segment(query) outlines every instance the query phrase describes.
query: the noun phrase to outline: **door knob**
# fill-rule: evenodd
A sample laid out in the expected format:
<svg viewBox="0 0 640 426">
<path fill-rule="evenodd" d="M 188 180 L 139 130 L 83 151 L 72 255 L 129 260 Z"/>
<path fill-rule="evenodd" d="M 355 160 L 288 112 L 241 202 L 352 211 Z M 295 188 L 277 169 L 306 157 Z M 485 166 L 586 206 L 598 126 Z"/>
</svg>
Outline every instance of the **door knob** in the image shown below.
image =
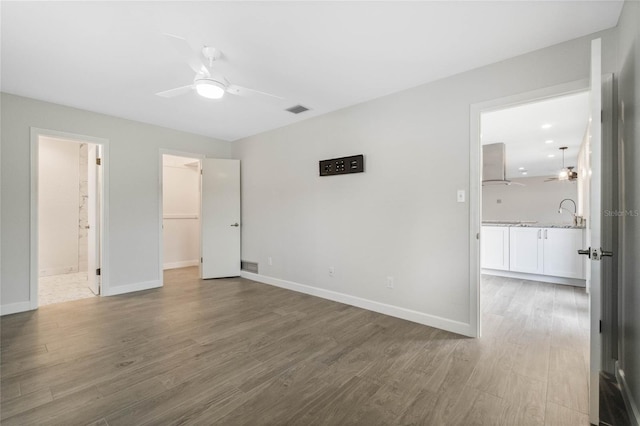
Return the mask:
<svg viewBox="0 0 640 426">
<path fill-rule="evenodd" d="M 237 223 L 233 223 L 235 224 L 231 224 L 230 226 L 235 227 L 239 227 L 239 224 Z"/>
<path fill-rule="evenodd" d="M 613 252 L 611 251 L 607 251 L 601 248 L 600 252 L 600 256 L 603 257 L 611 257 L 613 256 Z"/>
<path fill-rule="evenodd" d="M 588 249 L 584 250 L 579 250 L 577 251 L 579 255 L 587 255 L 590 259 L 591 257 L 591 251 L 590 246 Z"/>
</svg>

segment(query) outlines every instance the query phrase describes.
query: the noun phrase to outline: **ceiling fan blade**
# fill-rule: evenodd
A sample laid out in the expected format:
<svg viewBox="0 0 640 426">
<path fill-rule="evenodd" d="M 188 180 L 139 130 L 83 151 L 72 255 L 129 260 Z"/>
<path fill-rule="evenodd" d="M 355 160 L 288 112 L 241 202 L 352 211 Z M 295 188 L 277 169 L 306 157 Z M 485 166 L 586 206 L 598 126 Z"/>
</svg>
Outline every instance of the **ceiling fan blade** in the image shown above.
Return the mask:
<svg viewBox="0 0 640 426">
<path fill-rule="evenodd" d="M 240 96 L 251 96 L 255 94 L 266 96 L 282 100 L 284 100 L 284 98 L 280 96 L 261 91 L 240 86 L 231 84 L 227 88 L 228 93 Z"/>
<path fill-rule="evenodd" d="M 164 91 L 156 93 L 156 95 L 167 98 L 172 98 L 186 93 L 193 89 L 194 85 L 187 85 L 189 86 L 184 86 Z"/>
<path fill-rule="evenodd" d="M 200 51 L 195 51 L 191 46 L 189 42 L 186 38 L 176 35 L 168 33 L 163 33 L 173 46 L 186 60 L 191 69 L 196 73 L 204 75 L 208 77 L 210 76 L 209 70 L 205 63 Z"/>
</svg>

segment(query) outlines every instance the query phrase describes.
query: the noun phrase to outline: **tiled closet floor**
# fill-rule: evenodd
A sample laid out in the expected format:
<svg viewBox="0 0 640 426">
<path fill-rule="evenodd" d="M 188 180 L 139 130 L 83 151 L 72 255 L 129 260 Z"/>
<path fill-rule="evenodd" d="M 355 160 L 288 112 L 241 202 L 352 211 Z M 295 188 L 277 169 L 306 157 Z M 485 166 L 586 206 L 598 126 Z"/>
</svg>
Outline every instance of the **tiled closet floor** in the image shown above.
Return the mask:
<svg viewBox="0 0 640 426">
<path fill-rule="evenodd" d="M 88 287 L 87 276 L 86 272 L 66 274 L 43 277 L 39 277 L 38 294 L 38 305 L 41 306 L 68 301 L 92 297 L 96 296 Z"/>
</svg>

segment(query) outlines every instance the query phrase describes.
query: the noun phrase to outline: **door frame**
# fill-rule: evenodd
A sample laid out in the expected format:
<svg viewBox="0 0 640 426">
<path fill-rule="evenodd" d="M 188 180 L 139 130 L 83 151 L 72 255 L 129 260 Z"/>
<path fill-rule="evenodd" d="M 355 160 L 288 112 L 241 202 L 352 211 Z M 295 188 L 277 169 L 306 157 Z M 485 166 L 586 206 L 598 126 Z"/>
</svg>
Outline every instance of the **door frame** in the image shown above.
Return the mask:
<svg viewBox="0 0 640 426">
<path fill-rule="evenodd" d="M 481 129 L 481 113 L 493 111 L 544 100 L 588 91 L 590 86 L 588 78 L 505 97 L 499 98 L 470 105 L 470 170 L 469 207 L 470 211 L 469 232 L 469 281 L 470 295 L 469 314 L 469 329 L 473 336 L 478 338 L 482 336 L 480 278 L 481 274 L 480 261 L 480 240 L 482 205 L 482 162 L 480 133 Z"/>
<path fill-rule="evenodd" d="M 164 235 L 163 222 L 164 218 L 163 205 L 164 200 L 163 197 L 164 168 L 163 155 L 170 155 L 193 159 L 198 161 L 200 164 L 200 172 L 202 169 L 202 160 L 206 158 L 207 155 L 183 151 L 161 148 L 159 151 L 159 194 L 158 192 L 159 200 L 159 213 L 158 217 L 159 221 L 159 239 L 158 250 L 159 272 L 159 281 L 161 288 L 164 284 L 164 251 L 164 240 L 163 242 Z M 198 221 L 199 225 L 199 229 L 198 233 L 201 239 L 202 205 L 202 184 L 200 183 L 200 208 Z M 200 257 L 202 253 L 201 244 L 199 244 Z M 201 269 L 203 263 L 199 263 L 199 272 Z"/>
<path fill-rule="evenodd" d="M 109 196 L 109 160 L 109 139 L 41 128 L 30 127 L 30 149 L 31 153 L 30 174 L 30 270 L 29 275 L 30 297 L 30 310 L 38 309 L 38 257 L 39 241 L 38 218 L 39 211 L 38 206 L 39 182 L 39 137 L 48 137 L 66 140 L 72 143 L 91 143 L 101 146 L 102 186 L 100 196 L 100 208 L 98 213 L 102 219 L 101 223 L 99 264 L 101 269 L 100 296 L 109 295 Z"/>
</svg>

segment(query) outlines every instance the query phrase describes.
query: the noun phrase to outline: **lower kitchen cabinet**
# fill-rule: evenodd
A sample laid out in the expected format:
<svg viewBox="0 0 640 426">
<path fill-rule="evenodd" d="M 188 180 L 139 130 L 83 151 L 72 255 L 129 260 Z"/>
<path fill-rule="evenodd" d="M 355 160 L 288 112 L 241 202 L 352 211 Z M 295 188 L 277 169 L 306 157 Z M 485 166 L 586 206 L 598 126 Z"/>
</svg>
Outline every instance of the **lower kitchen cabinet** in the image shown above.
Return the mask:
<svg viewBox="0 0 640 426">
<path fill-rule="evenodd" d="M 483 268 L 509 271 L 509 227 L 491 226 L 483 226 L 481 238 L 481 264 Z"/>
<path fill-rule="evenodd" d="M 585 279 L 585 270 L 584 259 L 576 252 L 583 247 L 583 229 L 570 228 L 505 227 L 494 226 L 483 226 L 481 242 L 481 262 L 482 268 L 522 273 L 568 278 Z"/>
<path fill-rule="evenodd" d="M 584 257 L 577 254 L 578 250 L 583 248 L 583 231 L 579 229 L 544 228 L 543 231 L 543 245 L 544 249 L 543 256 L 544 274 L 548 275 L 571 278 L 585 278 Z"/>
<path fill-rule="evenodd" d="M 510 232 L 510 271 L 537 274 L 544 274 L 543 255 L 543 249 L 542 228 L 520 227 L 511 227 Z"/>
</svg>

